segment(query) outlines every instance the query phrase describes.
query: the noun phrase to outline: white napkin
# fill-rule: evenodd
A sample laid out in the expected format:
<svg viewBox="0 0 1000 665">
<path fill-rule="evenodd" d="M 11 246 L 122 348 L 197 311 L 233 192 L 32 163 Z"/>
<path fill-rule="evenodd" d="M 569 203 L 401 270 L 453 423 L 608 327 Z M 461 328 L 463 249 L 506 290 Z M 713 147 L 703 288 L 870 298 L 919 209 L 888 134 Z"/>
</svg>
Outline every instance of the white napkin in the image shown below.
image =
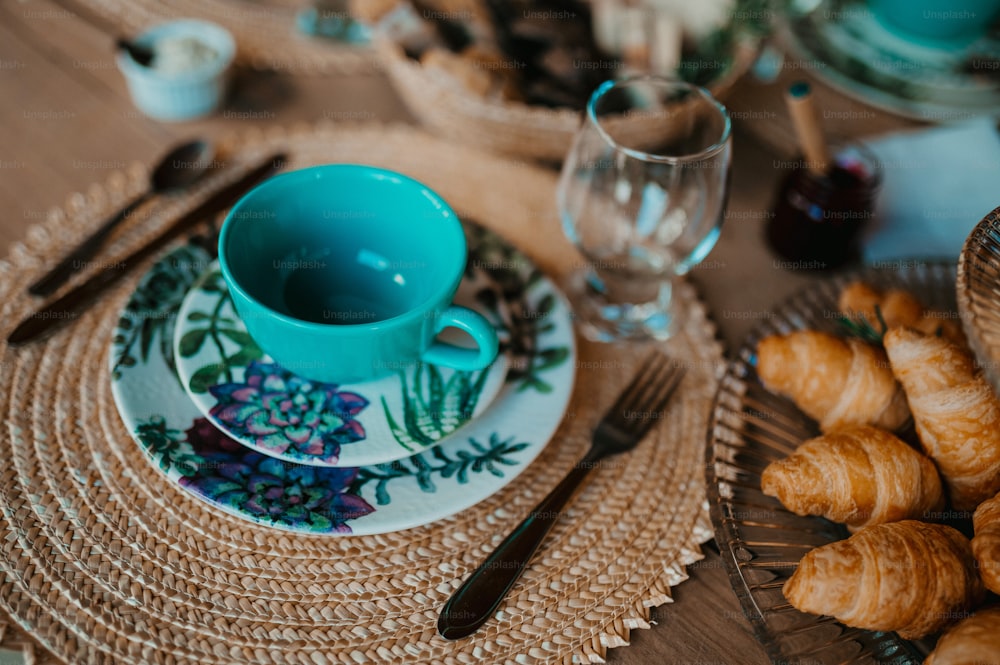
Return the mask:
<svg viewBox="0 0 1000 665">
<path fill-rule="evenodd" d="M 905 257 L 937 257 L 957 259 L 965 238 L 981 219 L 1000 204 L 1000 139 L 994 119 L 985 117 L 959 124 L 891 135 L 867 143 L 881 164 L 883 179 L 876 206 L 876 215 L 863 240 L 864 259 L 868 262 Z"/>
</svg>

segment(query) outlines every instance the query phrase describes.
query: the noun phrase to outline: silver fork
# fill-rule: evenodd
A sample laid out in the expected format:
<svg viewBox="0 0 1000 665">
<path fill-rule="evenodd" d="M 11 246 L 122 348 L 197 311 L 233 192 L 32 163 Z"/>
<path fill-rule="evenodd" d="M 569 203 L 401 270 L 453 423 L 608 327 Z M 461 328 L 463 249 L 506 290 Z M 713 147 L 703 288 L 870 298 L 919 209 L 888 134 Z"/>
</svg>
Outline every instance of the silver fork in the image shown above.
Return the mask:
<svg viewBox="0 0 1000 665">
<path fill-rule="evenodd" d="M 591 470 L 607 457 L 633 449 L 657 421 L 662 420 L 664 407 L 682 379 L 685 370 L 662 353 L 654 353 L 645 362 L 643 368 L 626 388 L 595 428 L 590 449 L 564 478 L 478 567 L 444 605 L 439 616 L 438 631 L 445 639 L 454 640 L 470 636 L 490 618 L 522 573 L 568 501 Z"/>
</svg>

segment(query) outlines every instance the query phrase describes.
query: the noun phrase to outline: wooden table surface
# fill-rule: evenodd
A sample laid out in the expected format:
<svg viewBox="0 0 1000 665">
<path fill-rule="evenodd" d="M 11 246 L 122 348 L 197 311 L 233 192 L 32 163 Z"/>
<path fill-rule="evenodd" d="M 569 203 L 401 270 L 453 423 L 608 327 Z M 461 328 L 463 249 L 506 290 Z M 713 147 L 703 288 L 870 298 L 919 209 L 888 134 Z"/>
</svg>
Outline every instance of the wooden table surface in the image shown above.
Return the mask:
<svg viewBox="0 0 1000 665">
<path fill-rule="evenodd" d="M 382 76 L 296 76 L 285 73 L 241 72 L 235 94 L 227 109 L 204 121 L 170 124 L 149 120 L 134 109 L 113 59 L 109 26 L 73 6 L 70 0 L 4 0 L 0 5 L 0 179 L 0 254 L 21 238 L 32 224 L 44 219 L 48 208 L 135 162 L 150 162 L 177 139 L 255 126 L 356 118 L 411 122 L 410 116 Z M 816 278 L 783 271 L 762 241 L 769 200 L 781 173 L 773 155 L 745 136 L 745 125 L 737 127 L 733 187 L 727 219 L 719 245 L 693 276 L 731 349 L 770 305 Z M 732 591 L 722 561 L 709 544 L 705 560 L 690 567 L 691 578 L 675 589 L 675 602 L 654 610 L 655 627 L 633 632 L 631 646 L 611 650 L 608 662 L 621 664 L 756 665 L 767 662 Z"/>
</svg>

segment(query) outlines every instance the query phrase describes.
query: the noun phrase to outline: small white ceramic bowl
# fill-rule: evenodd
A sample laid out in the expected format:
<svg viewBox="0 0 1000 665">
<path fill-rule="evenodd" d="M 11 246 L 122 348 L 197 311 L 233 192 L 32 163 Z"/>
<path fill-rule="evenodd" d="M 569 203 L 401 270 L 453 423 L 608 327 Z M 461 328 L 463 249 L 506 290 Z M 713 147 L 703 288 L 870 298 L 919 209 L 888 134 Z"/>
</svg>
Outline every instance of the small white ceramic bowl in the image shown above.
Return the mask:
<svg viewBox="0 0 1000 665">
<path fill-rule="evenodd" d="M 124 51 L 118 52 L 117 65 L 124 75 L 133 102 L 143 113 L 157 120 L 176 121 L 191 119 L 206 115 L 217 109 L 225 99 L 229 85 L 229 74 L 236 50 L 235 40 L 228 31 L 213 23 L 191 19 L 183 19 L 157 25 L 136 37 L 135 43 L 155 50 L 157 42 L 166 37 L 192 37 L 214 50 L 217 57 L 193 69 L 176 73 L 160 71 L 153 67 L 146 67 L 137 63 Z"/>
</svg>

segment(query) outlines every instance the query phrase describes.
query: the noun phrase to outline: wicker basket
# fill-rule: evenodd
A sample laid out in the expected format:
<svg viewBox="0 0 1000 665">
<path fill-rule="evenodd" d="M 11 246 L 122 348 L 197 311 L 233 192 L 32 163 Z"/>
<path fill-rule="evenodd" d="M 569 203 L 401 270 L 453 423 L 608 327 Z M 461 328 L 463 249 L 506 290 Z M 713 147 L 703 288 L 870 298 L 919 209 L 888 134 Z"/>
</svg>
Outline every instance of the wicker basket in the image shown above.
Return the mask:
<svg viewBox="0 0 1000 665">
<path fill-rule="evenodd" d="M 988 214 L 979 222 L 966 239 L 958 263 L 956 284 L 957 302 L 960 319 L 970 347 L 976 356 L 977 364 L 996 391 L 1000 395 L 1000 298 L 997 291 L 997 285 L 1000 281 L 1000 206 Z"/>
<path fill-rule="evenodd" d="M 427 128 L 443 137 L 519 158 L 558 163 L 565 157 L 581 120 L 580 109 L 555 109 L 512 101 L 485 98 L 467 89 L 457 80 L 440 72 L 429 69 L 407 56 L 399 45 L 383 36 L 375 36 L 375 46 L 379 57 L 392 83 L 409 109 Z M 741 43 L 734 55 L 734 63 L 723 77 L 707 88 L 720 100 L 753 62 L 759 49 L 755 44 Z M 475 0 L 449 0 L 451 11 L 460 11 L 459 7 L 478 15 L 483 11 Z"/>
</svg>

